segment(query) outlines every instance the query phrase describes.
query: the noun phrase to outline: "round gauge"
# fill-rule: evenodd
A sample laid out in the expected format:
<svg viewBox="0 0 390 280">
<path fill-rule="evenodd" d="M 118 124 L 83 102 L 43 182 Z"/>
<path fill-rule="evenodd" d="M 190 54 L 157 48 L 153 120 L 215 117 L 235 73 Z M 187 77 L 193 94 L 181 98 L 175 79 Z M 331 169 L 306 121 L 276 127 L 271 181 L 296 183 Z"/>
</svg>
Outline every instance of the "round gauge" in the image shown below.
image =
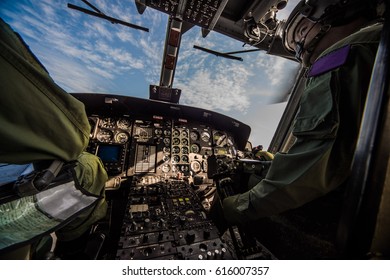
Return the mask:
<svg viewBox="0 0 390 280">
<path fill-rule="evenodd" d="M 98 141 L 103 142 L 110 142 L 113 138 L 113 134 L 110 130 L 102 129 L 97 133 L 97 137 Z"/>
<path fill-rule="evenodd" d="M 115 141 L 122 144 L 126 143 L 129 139 L 129 135 L 125 132 L 120 132 L 115 135 Z"/>
<path fill-rule="evenodd" d="M 182 147 L 181 151 L 183 155 L 184 154 L 188 154 L 189 152 L 188 147 Z"/>
<path fill-rule="evenodd" d="M 174 130 L 173 131 L 173 137 L 179 137 L 180 135 L 180 131 L 176 129 Z"/>
<path fill-rule="evenodd" d="M 112 118 L 104 118 L 102 119 L 101 120 L 101 126 L 103 127 L 110 128 L 114 128 L 116 124 L 115 120 Z"/>
<path fill-rule="evenodd" d="M 169 146 L 171 141 L 170 138 L 164 138 L 163 141 L 166 146 Z"/>
<path fill-rule="evenodd" d="M 211 137 L 209 132 L 205 131 L 204 130 L 201 134 L 201 137 L 202 141 L 207 142 L 210 140 L 210 136 Z"/>
<path fill-rule="evenodd" d="M 187 146 L 188 144 L 188 139 L 184 138 L 181 140 L 181 144 Z"/>
<path fill-rule="evenodd" d="M 195 144 L 192 144 L 190 148 L 191 152 L 194 153 L 199 153 L 200 149 L 199 145 Z"/>
<path fill-rule="evenodd" d="M 181 171 L 184 172 L 188 172 L 189 171 L 189 167 L 186 165 L 182 165 L 180 168 Z"/>
<path fill-rule="evenodd" d="M 196 173 L 197 173 L 201 171 L 201 166 L 200 162 L 195 160 L 196 161 L 192 161 L 190 165 L 191 166 L 191 170 Z"/>
<path fill-rule="evenodd" d="M 196 131 L 191 131 L 190 135 L 190 139 L 193 141 L 197 141 L 199 138 L 199 133 Z"/>
<path fill-rule="evenodd" d="M 189 162 L 189 159 L 187 155 L 183 155 L 181 158 L 182 162 L 187 163 Z"/>
<path fill-rule="evenodd" d="M 174 155 L 176 156 L 173 156 L 172 161 L 174 163 L 178 163 L 180 161 L 180 157 L 178 155 Z"/>
<path fill-rule="evenodd" d="M 164 163 L 165 162 L 168 162 L 170 159 L 169 155 L 165 155 L 163 158 Z"/>
<path fill-rule="evenodd" d="M 170 153 L 170 147 L 164 147 L 163 150 L 164 153 Z"/>
<path fill-rule="evenodd" d="M 176 154 L 180 153 L 180 148 L 177 146 L 173 146 L 172 149 L 172 153 Z"/>
<path fill-rule="evenodd" d="M 170 166 L 168 164 L 164 164 L 162 167 L 162 172 L 165 173 L 169 172 L 170 170 Z"/>
<path fill-rule="evenodd" d="M 164 130 L 164 135 L 166 136 L 170 136 L 171 135 L 171 131 L 169 130 Z"/>
<path fill-rule="evenodd" d="M 179 145 L 180 143 L 180 139 L 178 138 L 173 138 L 173 145 Z"/>
<path fill-rule="evenodd" d="M 118 128 L 122 129 L 126 129 L 125 130 L 130 128 L 131 127 L 131 123 L 130 120 L 122 118 L 120 118 L 117 122 L 117 124 Z"/>
<path fill-rule="evenodd" d="M 184 130 L 181 132 L 181 136 L 185 138 L 189 137 L 188 136 L 188 132 Z"/>
<path fill-rule="evenodd" d="M 160 129 L 155 129 L 155 133 L 156 135 L 160 135 L 164 132 Z"/>
</svg>

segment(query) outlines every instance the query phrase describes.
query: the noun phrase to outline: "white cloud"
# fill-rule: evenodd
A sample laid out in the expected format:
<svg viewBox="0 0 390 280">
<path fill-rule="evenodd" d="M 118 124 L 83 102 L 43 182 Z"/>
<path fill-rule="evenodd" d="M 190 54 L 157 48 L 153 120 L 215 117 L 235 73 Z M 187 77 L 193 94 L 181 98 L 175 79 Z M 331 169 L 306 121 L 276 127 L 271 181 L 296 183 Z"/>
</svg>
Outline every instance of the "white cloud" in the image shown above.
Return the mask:
<svg viewBox="0 0 390 280">
<path fill-rule="evenodd" d="M 151 32 L 146 32 L 111 23 L 67 8 L 65 0 L 55 1 L 45 0 L 37 4 L 23 1 L 11 4 L 18 8 L 6 12 L 9 17 L 13 18 L 13 26 L 25 36 L 33 51 L 41 60 L 56 81 L 67 90 L 79 92 L 130 92 L 128 85 L 135 76 L 144 82 L 145 92 L 150 84 L 159 84 L 168 16 L 148 7 L 143 15 L 138 15 L 133 2 L 96 0 L 92 3 L 108 15 L 149 28 Z M 206 38 L 201 38 L 200 27 L 194 27 L 183 35 L 173 87 L 182 89 L 181 103 L 217 111 L 241 119 L 251 119 L 258 106 L 275 102 L 280 102 L 287 91 L 285 84 L 288 79 L 294 80 L 293 67 L 290 62 L 280 58 L 269 56 L 262 52 L 239 54 L 244 60 L 243 62 L 229 60 L 194 49 L 193 44 L 223 52 L 243 50 L 242 43 L 212 31 Z M 123 76 L 128 80 L 123 83 Z M 77 4 L 84 7 L 84 3 Z M 137 79 L 133 83 L 140 83 Z"/>
<path fill-rule="evenodd" d="M 243 84 L 246 82 L 248 73 L 241 68 L 232 69 L 227 74 L 226 71 L 221 71 L 222 65 L 214 71 L 203 69 L 196 70 L 192 76 L 186 79 L 177 82 L 178 87 L 182 89 L 182 99 L 183 103 L 189 105 L 197 107 L 201 107 L 206 109 L 226 112 L 233 111 L 245 111 L 250 105 L 248 98 L 245 94 Z"/>
<path fill-rule="evenodd" d="M 113 79 L 114 77 L 115 76 L 111 73 L 101 68 L 91 66 L 87 66 L 87 70 L 88 69 L 97 74 L 105 78 L 109 79 Z"/>
</svg>

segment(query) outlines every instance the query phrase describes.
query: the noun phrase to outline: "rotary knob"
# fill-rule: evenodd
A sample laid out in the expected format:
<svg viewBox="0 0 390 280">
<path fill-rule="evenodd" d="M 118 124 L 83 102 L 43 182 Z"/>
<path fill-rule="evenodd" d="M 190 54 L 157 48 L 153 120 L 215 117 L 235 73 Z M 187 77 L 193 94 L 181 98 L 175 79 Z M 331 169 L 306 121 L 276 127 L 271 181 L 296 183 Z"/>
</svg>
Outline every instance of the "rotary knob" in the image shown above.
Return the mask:
<svg viewBox="0 0 390 280">
<path fill-rule="evenodd" d="M 194 230 L 189 230 L 186 235 L 185 238 L 188 244 L 190 244 L 194 242 L 195 240 L 196 235 Z"/>
</svg>

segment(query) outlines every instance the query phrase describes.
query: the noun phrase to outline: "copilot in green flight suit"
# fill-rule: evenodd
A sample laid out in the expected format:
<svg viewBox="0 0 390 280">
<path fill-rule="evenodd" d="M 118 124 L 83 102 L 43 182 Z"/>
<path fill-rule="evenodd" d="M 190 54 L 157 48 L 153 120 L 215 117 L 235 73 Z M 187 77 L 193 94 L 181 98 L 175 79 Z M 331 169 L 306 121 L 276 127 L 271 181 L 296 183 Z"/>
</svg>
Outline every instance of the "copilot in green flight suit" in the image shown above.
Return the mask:
<svg viewBox="0 0 390 280">
<path fill-rule="evenodd" d="M 348 177 L 358 135 L 371 73 L 382 28 L 382 24 L 374 24 L 361 30 L 338 42 L 326 50 L 316 61 L 309 70 L 308 77 L 294 126 L 293 133 L 297 138 L 295 143 L 287 153 L 277 153 L 265 178 L 247 192 L 226 198 L 223 202 L 224 215 L 229 224 L 244 224 L 255 220 L 259 221 L 257 231 L 269 232 L 269 237 L 276 233 L 271 228 L 267 229 L 272 223 L 265 222 L 261 227 L 262 222 L 268 219 L 277 220 L 282 224 L 286 222 L 291 228 L 298 229 L 292 224 L 299 219 L 287 221 L 284 213 L 288 214 L 290 209 L 306 209 L 302 205 L 311 205 L 343 184 Z M 313 228 L 316 219 L 322 217 L 313 217 Z M 301 240 L 304 248 L 305 240 Z M 252 222 L 251 227 L 257 223 Z M 326 208 L 321 210 L 327 212 Z M 308 206 L 307 211 L 311 211 Z"/>
</svg>

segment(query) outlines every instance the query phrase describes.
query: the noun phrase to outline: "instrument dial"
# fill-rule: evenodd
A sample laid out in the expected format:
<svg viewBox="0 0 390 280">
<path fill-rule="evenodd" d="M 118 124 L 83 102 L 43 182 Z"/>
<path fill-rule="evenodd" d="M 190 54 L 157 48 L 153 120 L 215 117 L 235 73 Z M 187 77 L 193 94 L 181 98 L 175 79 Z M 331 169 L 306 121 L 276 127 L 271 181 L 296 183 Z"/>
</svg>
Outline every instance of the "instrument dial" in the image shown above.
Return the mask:
<svg viewBox="0 0 390 280">
<path fill-rule="evenodd" d="M 189 152 L 188 147 L 182 147 L 181 151 L 183 155 L 184 154 L 188 154 Z"/>
<path fill-rule="evenodd" d="M 173 137 L 179 137 L 180 135 L 180 131 L 176 129 L 174 130 L 173 131 Z"/>
<path fill-rule="evenodd" d="M 111 118 L 103 118 L 100 123 L 101 125 L 101 127 L 110 128 L 114 128 L 116 124 L 116 123 L 115 119 Z"/>
<path fill-rule="evenodd" d="M 174 155 L 172 159 L 173 164 L 174 163 L 178 163 L 180 160 L 180 156 L 178 155 Z"/>
<path fill-rule="evenodd" d="M 188 132 L 184 130 L 181 132 L 181 136 L 185 138 L 189 137 L 188 136 Z"/>
<path fill-rule="evenodd" d="M 164 164 L 162 167 L 162 172 L 165 173 L 169 172 L 170 170 L 170 166 L 168 164 Z"/>
<path fill-rule="evenodd" d="M 131 124 L 130 120 L 123 118 L 122 118 L 118 120 L 117 123 L 118 128 L 126 130 L 130 129 L 131 125 Z"/>
<path fill-rule="evenodd" d="M 188 143 L 188 139 L 185 138 L 181 140 L 181 144 L 186 146 L 190 143 Z"/>
<path fill-rule="evenodd" d="M 211 136 L 209 132 L 205 131 L 204 130 L 201 134 L 201 138 L 203 142 L 209 142 Z"/>
<path fill-rule="evenodd" d="M 191 166 L 191 170 L 196 173 L 197 173 L 201 171 L 201 166 L 200 162 L 195 160 L 196 161 L 192 161 L 190 165 Z"/>
<path fill-rule="evenodd" d="M 199 138 L 199 133 L 196 131 L 191 131 L 190 135 L 190 139 L 193 141 L 197 141 Z"/>
<path fill-rule="evenodd" d="M 200 152 L 200 148 L 199 145 L 195 144 L 192 144 L 190 148 L 191 152 L 194 153 L 199 153 Z"/>
<path fill-rule="evenodd" d="M 177 146 L 173 146 L 172 149 L 172 153 L 176 154 L 180 153 L 180 148 Z"/>
<path fill-rule="evenodd" d="M 175 145 L 179 145 L 180 143 L 180 139 L 178 138 L 173 138 L 173 144 Z"/>
<path fill-rule="evenodd" d="M 169 146 L 171 141 L 170 138 L 164 138 L 163 141 L 166 146 Z"/>
<path fill-rule="evenodd" d="M 97 137 L 96 135 L 98 141 L 106 143 L 112 141 L 113 139 L 113 134 L 110 130 L 102 129 L 97 133 Z"/>
<path fill-rule="evenodd" d="M 125 132 L 120 132 L 115 135 L 115 141 L 122 144 L 126 143 L 129 139 L 129 135 Z"/>
<path fill-rule="evenodd" d="M 187 163 L 189 162 L 189 159 L 187 155 L 183 155 L 181 158 L 182 162 Z"/>
</svg>

